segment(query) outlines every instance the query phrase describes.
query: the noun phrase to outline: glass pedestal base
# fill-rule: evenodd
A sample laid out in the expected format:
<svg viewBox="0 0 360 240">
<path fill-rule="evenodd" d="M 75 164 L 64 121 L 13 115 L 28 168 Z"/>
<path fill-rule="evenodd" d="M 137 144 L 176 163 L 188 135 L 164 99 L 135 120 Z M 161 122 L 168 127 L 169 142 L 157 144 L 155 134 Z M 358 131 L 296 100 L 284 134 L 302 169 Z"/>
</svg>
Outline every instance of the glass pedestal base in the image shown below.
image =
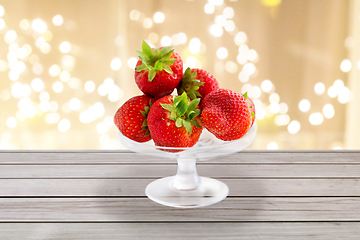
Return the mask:
<svg viewBox="0 0 360 240">
<path fill-rule="evenodd" d="M 196 162 L 217 158 L 219 160 L 226 156 L 246 149 L 254 140 L 257 129 L 257 125 L 255 121 L 252 127 L 247 134 L 238 140 L 230 141 L 223 141 L 218 139 L 212 134 L 205 129 L 203 131 L 199 141 L 196 145 L 190 148 L 176 148 L 155 146 L 152 140 L 145 143 L 139 143 L 131 140 L 120 134 L 120 139 L 123 146 L 130 150 L 144 154 L 176 160 L 178 165 L 177 172 L 175 176 L 159 179 L 152 182 L 147 186 L 145 192 L 148 198 L 160 204 L 173 207 L 186 208 L 193 208 L 211 205 L 219 202 L 226 198 L 229 192 L 227 185 L 217 180 L 210 178 L 197 176 Z"/>
<path fill-rule="evenodd" d="M 172 176 L 159 179 L 152 182 L 146 187 L 145 192 L 148 197 L 152 200 L 160 204 L 173 207 L 184 208 L 193 208 L 207 206 L 221 201 L 226 198 L 229 192 L 228 186 L 222 182 L 211 178 L 203 177 L 198 177 L 199 181 L 196 187 L 191 189 L 181 189 L 177 188 L 176 183 L 175 176 Z"/>
</svg>

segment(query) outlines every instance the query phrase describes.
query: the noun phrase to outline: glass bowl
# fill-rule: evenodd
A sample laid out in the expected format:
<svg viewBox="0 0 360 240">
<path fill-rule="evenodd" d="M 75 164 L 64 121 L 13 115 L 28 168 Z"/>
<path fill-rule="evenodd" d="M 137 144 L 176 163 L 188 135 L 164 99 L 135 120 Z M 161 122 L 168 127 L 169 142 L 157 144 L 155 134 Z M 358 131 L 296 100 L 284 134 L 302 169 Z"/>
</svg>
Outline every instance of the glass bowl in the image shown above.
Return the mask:
<svg viewBox="0 0 360 240">
<path fill-rule="evenodd" d="M 145 192 L 148 198 L 163 205 L 182 208 L 192 208 L 206 206 L 219 202 L 226 198 L 229 192 L 228 186 L 222 182 L 218 180 L 206 177 L 199 177 L 196 168 L 196 162 L 223 157 L 246 149 L 254 141 L 257 129 L 257 125 L 255 121 L 250 130 L 240 139 L 232 141 L 223 141 L 218 139 L 204 128 L 197 144 L 190 148 L 173 148 L 156 146 L 152 140 L 144 143 L 139 143 L 129 139 L 120 133 L 120 141 L 124 147 L 132 151 L 149 155 L 176 159 L 178 166 L 176 175 L 159 179 L 152 182 L 146 187 Z M 183 150 L 179 152 L 169 152 L 165 150 Z"/>
</svg>

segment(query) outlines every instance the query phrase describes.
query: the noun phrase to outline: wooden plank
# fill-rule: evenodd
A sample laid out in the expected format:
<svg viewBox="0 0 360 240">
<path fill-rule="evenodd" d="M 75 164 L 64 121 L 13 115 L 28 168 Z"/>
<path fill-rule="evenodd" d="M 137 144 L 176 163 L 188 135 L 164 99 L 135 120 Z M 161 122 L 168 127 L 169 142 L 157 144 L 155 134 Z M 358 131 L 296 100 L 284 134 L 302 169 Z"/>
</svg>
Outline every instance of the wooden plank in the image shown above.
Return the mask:
<svg viewBox="0 0 360 240">
<path fill-rule="evenodd" d="M 176 164 L 176 160 L 142 154 L 134 153 L 127 151 L 41 151 L 0 151 L 0 164 L 88 164 L 102 164 L 145 163 Z M 324 164 L 328 163 L 335 164 L 344 164 L 349 163 L 356 164 L 360 164 L 360 151 L 272 151 L 262 151 L 255 150 L 251 151 L 245 151 L 233 154 L 219 159 L 215 159 L 207 161 L 201 161 L 197 164 L 210 164 L 217 163 L 226 164 L 230 163 L 249 164 L 266 164 L 279 163 L 292 164 L 296 163 L 305 164 Z"/>
<path fill-rule="evenodd" d="M 158 165 L 146 164 L 124 165 L 119 165 L 0 165 L 0 178 L 16 179 L 17 178 L 74 178 L 159 178 L 168 175 L 175 174 L 177 169 L 177 165 Z M 197 166 L 198 173 L 201 175 L 218 178 L 360 178 L 360 165 L 354 165 L 350 164 L 346 165 L 308 165 L 292 164 L 244 165 L 232 164 L 223 165 L 212 164 Z"/>
<path fill-rule="evenodd" d="M 44 222 L 152 222 L 186 222 L 191 221 L 216 222 L 229 221 L 234 222 L 255 221 L 259 222 L 276 221 L 360 221 L 360 198 L 345 197 L 341 198 L 337 197 L 317 198 L 306 197 L 302 198 L 228 198 L 221 202 L 208 207 L 192 209 L 182 209 L 166 207 L 153 202 L 146 198 L 0 198 L 0 222 L 31 222 L 35 221 Z"/>
<path fill-rule="evenodd" d="M 231 240 L 256 239 L 279 240 L 302 240 L 306 239 L 317 240 L 321 240 L 325 239 L 330 240 L 335 239 L 358 240 L 360 235 L 360 223 L 356 222 L 338 222 L 316 223 L 313 222 L 309 223 L 4 223 L 0 224 L 0 239 L 14 239 L 35 240 L 42 239 L 75 240 L 79 239 L 94 240 L 104 239 L 111 240 L 142 240 L 146 239 L 163 240 L 181 240 L 186 239 L 193 240 Z"/>
<path fill-rule="evenodd" d="M 145 188 L 149 183 L 156 179 L 0 179 L 0 197 L 9 197 L 14 196 L 18 197 L 29 196 L 33 197 L 40 196 L 52 197 L 63 196 L 131 196 L 145 196 Z M 227 184 L 230 190 L 229 196 L 325 196 L 360 196 L 360 179 L 219 179 Z"/>
</svg>

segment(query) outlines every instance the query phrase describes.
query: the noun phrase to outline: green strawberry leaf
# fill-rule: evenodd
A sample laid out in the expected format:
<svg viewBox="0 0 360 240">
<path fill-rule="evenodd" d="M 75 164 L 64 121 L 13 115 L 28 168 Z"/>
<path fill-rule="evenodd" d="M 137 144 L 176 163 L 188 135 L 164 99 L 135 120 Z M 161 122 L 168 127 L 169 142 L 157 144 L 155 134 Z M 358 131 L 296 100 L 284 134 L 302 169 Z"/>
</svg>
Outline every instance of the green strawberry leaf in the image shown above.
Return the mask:
<svg viewBox="0 0 360 240">
<path fill-rule="evenodd" d="M 180 99 L 177 103 L 175 109 L 176 114 L 179 118 L 180 117 L 185 114 L 185 111 L 186 113 L 188 107 L 188 103 L 187 94 L 185 93 L 183 93 L 180 98 Z"/>
<path fill-rule="evenodd" d="M 199 98 L 203 97 L 202 96 L 198 91 L 195 91 L 195 95 Z"/>
<path fill-rule="evenodd" d="M 191 124 L 197 127 L 201 128 L 201 126 L 197 120 L 193 119 L 189 121 L 191 122 Z"/>
<path fill-rule="evenodd" d="M 153 51 L 154 61 L 155 61 L 160 58 L 159 55 L 159 49 L 157 48 L 156 47 Z"/>
<path fill-rule="evenodd" d="M 182 92 L 184 93 L 179 96 L 174 97 L 173 104 L 161 104 L 162 107 L 170 112 L 170 119 L 174 121 L 175 121 L 175 126 L 178 127 L 185 127 L 186 131 L 191 135 L 192 131 L 192 126 L 201 127 L 200 125 L 194 118 L 200 115 L 201 111 L 200 109 L 196 109 L 200 101 L 200 99 L 196 99 L 190 102 L 186 93 L 187 92 Z"/>
<path fill-rule="evenodd" d="M 166 59 L 164 60 L 164 64 L 171 65 L 175 62 L 176 59 L 172 58 L 170 59 Z"/>
<path fill-rule="evenodd" d="M 145 117 L 145 120 L 144 120 L 142 125 L 143 129 L 144 130 L 148 125 L 147 124 L 147 120 Z"/>
<path fill-rule="evenodd" d="M 175 123 L 176 127 L 179 127 L 183 126 L 184 120 L 180 118 L 177 118 Z"/>
<path fill-rule="evenodd" d="M 174 107 L 172 105 L 168 104 L 160 104 L 163 108 L 171 112 L 174 112 Z"/>
<path fill-rule="evenodd" d="M 206 83 L 204 82 L 199 81 L 201 80 L 196 79 L 193 80 L 193 85 L 197 86 L 201 86 L 202 85 Z"/>
<path fill-rule="evenodd" d="M 243 95 L 243 96 L 247 101 L 248 95 L 246 91 Z"/>
<path fill-rule="evenodd" d="M 191 74 L 191 79 L 195 79 L 197 75 L 197 71 L 195 69 L 195 71 L 191 73 L 190 67 L 189 69 Z M 197 81 L 199 81 L 198 79 Z"/>
<path fill-rule="evenodd" d="M 154 69 L 158 71 L 161 71 L 163 68 L 163 61 L 161 60 L 159 60 L 155 62 Z"/>
<path fill-rule="evenodd" d="M 177 117 L 175 112 L 171 112 L 170 117 L 171 120 L 176 121 Z"/>
<path fill-rule="evenodd" d="M 174 107 L 176 107 L 181 97 L 181 94 L 180 96 L 176 96 L 174 99 L 173 104 Z"/>
<path fill-rule="evenodd" d="M 170 59 L 170 58 L 172 55 L 174 51 L 174 49 L 172 49 L 172 50 L 162 56 L 163 59 Z"/>
<path fill-rule="evenodd" d="M 148 77 L 148 81 L 150 82 L 154 79 L 156 74 L 156 71 L 153 67 L 150 71 L 149 69 Z"/>
<path fill-rule="evenodd" d="M 139 54 L 139 59 L 142 61 L 147 61 L 149 58 L 141 51 L 137 49 L 134 50 Z"/>
<path fill-rule="evenodd" d="M 165 71 L 170 74 L 173 74 L 173 72 L 169 65 L 164 65 L 162 66 Z"/>
<path fill-rule="evenodd" d="M 254 111 L 253 113 L 251 110 L 251 117 L 255 117 Z"/>
<path fill-rule="evenodd" d="M 188 111 L 194 111 L 199 104 L 200 102 L 200 98 L 195 98 L 197 99 L 192 100 L 189 105 L 188 107 Z"/>
<path fill-rule="evenodd" d="M 187 132 L 191 135 L 192 133 L 192 126 L 190 122 L 185 120 L 184 119 L 183 124 Z"/>
<path fill-rule="evenodd" d="M 192 91 L 191 91 L 187 93 L 190 99 L 193 100 L 197 98 L 196 91 L 195 93 Z"/>
<path fill-rule="evenodd" d="M 135 71 L 140 72 L 144 70 L 148 70 L 148 67 L 144 64 L 142 64 L 138 66 L 135 68 Z"/>
<path fill-rule="evenodd" d="M 135 68 L 136 72 L 140 72 L 144 70 L 148 70 L 149 72 L 148 77 L 148 81 L 151 82 L 155 78 L 157 71 L 164 71 L 170 74 L 174 74 L 170 66 L 176 62 L 176 58 L 170 58 L 174 52 L 174 48 L 171 46 L 164 47 L 160 49 L 155 47 L 153 50 L 147 42 L 143 40 L 142 45 L 142 51 L 135 49 L 135 50 L 139 55 L 139 59 L 143 64 Z"/>
<path fill-rule="evenodd" d="M 153 56 L 153 52 L 151 48 L 144 39 L 142 43 L 142 48 L 143 52 L 147 57 L 151 59 Z"/>
<path fill-rule="evenodd" d="M 194 109 L 196 110 L 192 111 L 191 112 L 189 115 L 189 119 L 191 120 L 200 115 L 201 111 L 200 109 Z"/>
<path fill-rule="evenodd" d="M 159 53 L 160 57 L 165 58 L 166 58 L 170 57 L 174 50 L 172 46 L 169 46 L 161 48 Z"/>
</svg>

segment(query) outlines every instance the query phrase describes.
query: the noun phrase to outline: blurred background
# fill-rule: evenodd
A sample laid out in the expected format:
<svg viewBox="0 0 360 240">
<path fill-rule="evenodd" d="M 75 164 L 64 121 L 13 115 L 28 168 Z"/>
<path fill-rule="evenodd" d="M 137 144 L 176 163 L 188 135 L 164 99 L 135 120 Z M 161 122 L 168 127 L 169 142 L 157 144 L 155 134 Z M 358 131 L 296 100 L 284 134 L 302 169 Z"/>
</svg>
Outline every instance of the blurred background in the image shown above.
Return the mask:
<svg viewBox="0 0 360 240">
<path fill-rule="evenodd" d="M 141 49 L 142 39 L 155 47 L 170 45 L 182 56 L 185 66 L 203 68 L 215 76 L 221 87 L 240 92 L 247 92 L 256 104 L 258 134 L 250 149 L 360 149 L 360 82 L 360 0 L 171 0 L 0 0 L 0 149 L 122 149 L 113 120 L 114 112 L 127 100 L 133 96 L 141 94 L 134 81 L 134 69 L 137 59 L 137 54 L 134 49 Z"/>
</svg>

